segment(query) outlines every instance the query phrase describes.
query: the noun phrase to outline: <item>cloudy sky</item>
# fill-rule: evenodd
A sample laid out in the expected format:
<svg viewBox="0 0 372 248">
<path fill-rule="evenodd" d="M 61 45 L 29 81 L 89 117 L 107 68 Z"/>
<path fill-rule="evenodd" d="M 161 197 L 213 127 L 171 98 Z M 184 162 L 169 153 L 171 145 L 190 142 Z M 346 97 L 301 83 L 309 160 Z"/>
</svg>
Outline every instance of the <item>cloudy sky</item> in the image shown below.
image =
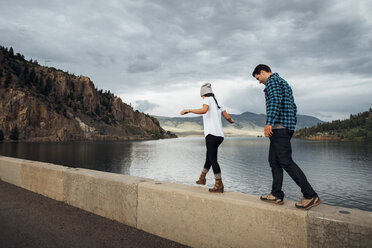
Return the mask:
<svg viewBox="0 0 372 248">
<path fill-rule="evenodd" d="M 0 45 L 12 48 L 29 58 L 37 59 L 40 64 L 55 67 L 73 73 L 90 77 L 99 89 L 108 90 L 121 97 L 123 101 L 147 113 L 166 116 L 177 116 L 183 108 L 201 108 L 200 87 L 204 82 L 211 82 L 216 95 L 229 112 L 237 114 L 247 111 L 265 114 L 263 87 L 251 75 L 253 68 L 260 63 L 267 64 L 291 84 L 300 114 L 312 115 L 324 120 L 343 119 L 351 114 L 368 110 L 372 105 L 372 0 L 315 0 L 309 1 L 213 0 L 208 1 L 148 0 L 61 1 L 45 0 L 0 0 Z"/>
</svg>

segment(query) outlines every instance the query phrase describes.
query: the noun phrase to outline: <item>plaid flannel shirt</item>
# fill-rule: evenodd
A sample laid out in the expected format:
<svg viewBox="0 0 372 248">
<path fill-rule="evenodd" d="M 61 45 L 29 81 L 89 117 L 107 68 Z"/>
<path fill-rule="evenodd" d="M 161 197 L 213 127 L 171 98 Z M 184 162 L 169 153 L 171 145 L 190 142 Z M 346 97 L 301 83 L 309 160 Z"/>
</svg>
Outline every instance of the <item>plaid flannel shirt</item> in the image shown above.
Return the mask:
<svg viewBox="0 0 372 248">
<path fill-rule="evenodd" d="M 267 117 L 266 121 L 266 125 L 274 126 L 274 124 L 280 124 L 290 130 L 294 130 L 297 122 L 297 116 L 296 118 L 297 108 L 292 94 L 292 90 L 288 83 L 277 74 L 279 73 L 274 73 L 270 75 L 265 84 L 265 88 L 266 108 Z"/>
</svg>

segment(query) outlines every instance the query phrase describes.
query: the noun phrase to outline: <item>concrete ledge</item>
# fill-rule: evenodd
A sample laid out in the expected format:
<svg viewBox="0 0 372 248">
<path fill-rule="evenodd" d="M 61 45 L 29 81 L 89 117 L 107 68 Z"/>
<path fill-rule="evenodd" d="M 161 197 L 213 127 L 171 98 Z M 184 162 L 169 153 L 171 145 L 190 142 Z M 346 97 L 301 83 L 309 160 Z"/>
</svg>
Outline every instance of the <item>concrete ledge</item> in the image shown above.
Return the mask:
<svg viewBox="0 0 372 248">
<path fill-rule="evenodd" d="M 21 170 L 21 165 L 25 160 L 8 157 L 0 156 L 0 179 L 6 182 L 10 183 L 19 187 L 22 187 Z"/>
<path fill-rule="evenodd" d="M 372 212 L 367 212 L 359 210 L 325 205 L 324 204 L 308 212 L 308 247 L 332 247 L 339 248 L 343 247 L 347 248 L 358 247 L 372 247 Z"/>
<path fill-rule="evenodd" d="M 338 247 L 372 247 L 372 212 L 329 206 L 323 204 L 309 211 L 296 210 L 292 201 L 285 201 L 285 205 L 281 206 L 265 203 L 259 200 L 258 196 L 229 192 L 222 194 L 210 194 L 206 188 L 164 182 L 118 174 L 82 169 L 76 169 L 50 164 L 0 156 L 0 179 L 4 181 L 66 203 L 101 216 L 106 217 L 180 243 L 194 247 Z"/>
<path fill-rule="evenodd" d="M 29 190 L 40 194 L 59 201 L 64 201 L 63 182 L 63 174 L 67 167 L 62 166 L 58 166 L 53 164 L 38 162 L 24 160 L 21 165 L 21 169 L 22 187 Z"/>
<path fill-rule="evenodd" d="M 205 188 L 169 183 L 148 182 L 139 184 L 138 189 L 138 228 L 165 238 L 194 247 L 307 247 L 307 225 L 306 220 L 307 212 L 295 209 L 288 200 L 286 205 L 280 206 L 264 203 L 256 196 L 230 192 L 222 194 L 212 194 Z"/>
<path fill-rule="evenodd" d="M 141 182 L 145 182 L 146 179 L 124 175 L 83 169 L 75 169 L 71 168 L 66 170 L 64 176 L 64 187 L 65 202 L 71 205 L 110 219 L 112 219 L 131 226 L 136 227 L 137 225 L 137 185 Z"/>
</svg>

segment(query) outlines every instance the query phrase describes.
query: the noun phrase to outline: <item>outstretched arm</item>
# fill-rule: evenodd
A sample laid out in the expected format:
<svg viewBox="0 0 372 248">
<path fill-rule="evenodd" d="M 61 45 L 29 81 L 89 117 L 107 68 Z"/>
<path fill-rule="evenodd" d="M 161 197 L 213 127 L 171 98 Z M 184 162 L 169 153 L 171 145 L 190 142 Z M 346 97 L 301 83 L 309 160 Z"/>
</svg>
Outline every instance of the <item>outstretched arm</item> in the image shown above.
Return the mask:
<svg viewBox="0 0 372 248">
<path fill-rule="evenodd" d="M 198 109 L 186 109 L 182 110 L 180 114 L 183 115 L 190 113 L 199 114 L 203 114 L 207 113 L 208 109 L 209 109 L 208 105 L 204 104 L 203 104 L 202 108 Z"/>
<path fill-rule="evenodd" d="M 234 121 L 229 115 L 225 109 L 222 113 L 223 117 L 229 122 L 232 124 L 234 123 Z"/>
</svg>

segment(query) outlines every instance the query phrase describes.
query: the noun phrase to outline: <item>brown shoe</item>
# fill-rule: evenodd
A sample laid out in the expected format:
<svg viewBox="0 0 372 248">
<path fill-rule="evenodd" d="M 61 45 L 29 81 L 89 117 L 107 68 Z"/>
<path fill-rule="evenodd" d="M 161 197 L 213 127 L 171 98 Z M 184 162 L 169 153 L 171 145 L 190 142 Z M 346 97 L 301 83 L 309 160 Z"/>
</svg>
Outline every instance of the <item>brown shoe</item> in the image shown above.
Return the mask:
<svg viewBox="0 0 372 248">
<path fill-rule="evenodd" d="M 205 185 L 206 184 L 206 180 L 205 176 L 206 178 L 206 173 L 202 172 L 199 178 L 196 182 L 196 184 Z"/>
<path fill-rule="evenodd" d="M 216 193 L 223 193 L 224 191 L 224 187 L 222 181 L 222 179 L 216 179 L 215 182 L 215 184 L 213 188 L 209 189 L 209 192 Z"/>
<path fill-rule="evenodd" d="M 321 203 L 321 199 L 320 201 L 319 197 L 315 197 L 308 199 L 302 197 L 300 201 L 295 204 L 296 207 L 301 209 L 308 210 L 315 206 L 319 205 Z"/>
<path fill-rule="evenodd" d="M 268 195 L 262 196 L 260 198 L 261 200 L 276 204 L 281 205 L 283 205 L 283 199 L 281 199 L 275 196 L 270 193 Z"/>
</svg>

